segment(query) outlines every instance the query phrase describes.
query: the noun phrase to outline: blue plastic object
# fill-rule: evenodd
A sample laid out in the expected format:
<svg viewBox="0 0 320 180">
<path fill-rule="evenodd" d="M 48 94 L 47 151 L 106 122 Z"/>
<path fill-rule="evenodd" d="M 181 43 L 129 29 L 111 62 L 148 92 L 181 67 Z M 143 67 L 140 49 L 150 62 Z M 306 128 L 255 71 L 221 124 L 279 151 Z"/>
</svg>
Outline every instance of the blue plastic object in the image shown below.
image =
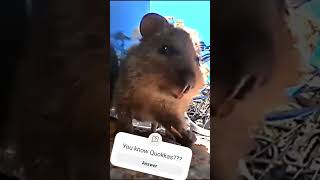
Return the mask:
<svg viewBox="0 0 320 180">
<path fill-rule="evenodd" d="M 285 120 L 296 117 L 303 117 L 311 115 L 311 114 L 320 110 L 320 107 L 313 107 L 311 108 L 307 107 L 309 108 L 304 108 L 296 110 L 294 110 L 283 112 L 272 113 L 266 116 L 265 120 L 268 121 L 272 121 Z"/>
</svg>

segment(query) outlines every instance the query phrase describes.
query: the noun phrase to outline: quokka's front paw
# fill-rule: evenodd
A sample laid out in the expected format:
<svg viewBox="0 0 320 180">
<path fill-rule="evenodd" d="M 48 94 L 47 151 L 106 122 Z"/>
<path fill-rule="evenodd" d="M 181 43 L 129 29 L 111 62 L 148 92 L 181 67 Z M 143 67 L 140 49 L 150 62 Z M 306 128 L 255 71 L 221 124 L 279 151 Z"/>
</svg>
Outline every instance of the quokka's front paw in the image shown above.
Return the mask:
<svg viewBox="0 0 320 180">
<path fill-rule="evenodd" d="M 191 147 L 196 141 L 197 139 L 194 133 L 190 130 L 186 130 L 182 132 L 181 133 L 182 138 L 177 139 L 177 142 L 183 146 L 187 147 Z"/>
</svg>

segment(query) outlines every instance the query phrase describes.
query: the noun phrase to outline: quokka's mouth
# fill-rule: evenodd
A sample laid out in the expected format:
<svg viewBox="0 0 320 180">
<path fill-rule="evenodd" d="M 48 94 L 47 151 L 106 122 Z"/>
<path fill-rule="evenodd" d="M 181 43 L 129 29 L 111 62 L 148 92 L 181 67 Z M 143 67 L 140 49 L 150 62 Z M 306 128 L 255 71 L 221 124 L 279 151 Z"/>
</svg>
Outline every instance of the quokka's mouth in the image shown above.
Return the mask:
<svg viewBox="0 0 320 180">
<path fill-rule="evenodd" d="M 188 85 L 187 85 L 181 90 L 183 91 L 181 91 L 174 95 L 174 96 L 176 99 L 180 99 L 192 89 L 192 86 Z"/>
<path fill-rule="evenodd" d="M 188 93 L 192 88 L 190 85 L 186 85 L 188 86 L 185 86 L 181 93 L 184 94 Z"/>
</svg>

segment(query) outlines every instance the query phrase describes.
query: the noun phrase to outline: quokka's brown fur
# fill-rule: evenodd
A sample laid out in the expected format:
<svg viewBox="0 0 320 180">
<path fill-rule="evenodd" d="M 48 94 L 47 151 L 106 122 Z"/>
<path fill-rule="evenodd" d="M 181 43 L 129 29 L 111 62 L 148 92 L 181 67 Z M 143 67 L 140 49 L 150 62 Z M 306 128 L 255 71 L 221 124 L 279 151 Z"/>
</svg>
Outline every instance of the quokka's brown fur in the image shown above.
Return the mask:
<svg viewBox="0 0 320 180">
<path fill-rule="evenodd" d="M 175 28 L 166 21 L 165 18 L 157 14 L 149 13 L 142 18 L 140 26 L 140 30 L 143 38 L 139 44 L 129 49 L 126 59 L 120 64 L 119 74 L 114 92 L 114 103 L 118 118 L 118 127 L 119 131 L 132 132 L 132 118 L 136 119 L 140 121 L 148 121 L 153 122 L 153 131 L 158 123 L 163 126 L 167 132 L 175 137 L 176 141 L 185 146 L 189 146 L 196 140 L 195 136 L 191 131 L 187 130 L 187 124 L 184 115 L 191 101 L 193 96 L 197 95 L 204 82 L 200 69 L 197 63 L 197 56 L 189 34 L 179 28 Z M 189 85 L 192 87 L 184 92 L 184 88 Z"/>
<path fill-rule="evenodd" d="M 252 141 L 250 138 L 250 129 L 257 127 L 263 123 L 263 119 L 266 112 L 287 101 L 285 89 L 298 81 L 299 54 L 297 50 L 293 47 L 294 41 L 284 21 L 284 6 L 278 2 L 258 0 L 256 1 L 242 0 L 230 2 L 226 0 L 221 2 L 222 6 L 217 8 L 221 13 L 217 21 L 219 31 L 215 35 L 219 40 L 216 41 L 218 49 L 214 50 L 217 54 L 214 64 L 213 83 L 214 83 L 213 100 L 213 107 L 215 115 L 213 118 L 213 126 L 214 142 L 212 143 L 213 155 L 213 175 L 215 180 L 236 180 L 239 174 L 237 167 L 238 162 L 252 147 Z M 244 75 L 249 75 L 256 78 L 251 88 L 241 94 L 242 98 L 229 98 L 233 91 L 237 86 Z M 233 38 L 227 39 L 228 36 L 232 36 Z M 223 116 L 219 116 L 219 112 L 223 114 Z"/>
</svg>

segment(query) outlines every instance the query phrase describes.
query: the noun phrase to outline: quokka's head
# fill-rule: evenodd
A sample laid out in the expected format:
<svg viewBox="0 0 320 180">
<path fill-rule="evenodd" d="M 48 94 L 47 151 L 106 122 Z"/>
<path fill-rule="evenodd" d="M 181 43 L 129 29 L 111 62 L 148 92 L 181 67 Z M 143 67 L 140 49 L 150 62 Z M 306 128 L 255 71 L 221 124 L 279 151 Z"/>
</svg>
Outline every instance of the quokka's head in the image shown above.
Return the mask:
<svg viewBox="0 0 320 180">
<path fill-rule="evenodd" d="M 191 92 L 196 92 L 203 83 L 203 79 L 199 65 L 199 58 L 196 52 L 189 33 L 180 28 L 177 28 L 170 24 L 163 16 L 153 13 L 148 13 L 142 19 L 140 25 L 140 32 L 142 36 L 142 39 L 135 52 L 136 57 L 145 64 L 149 64 L 148 68 L 154 69 L 147 72 L 161 74 L 162 81 L 167 82 L 162 84 L 163 88 L 170 91 L 173 97 L 180 98 Z"/>
</svg>

